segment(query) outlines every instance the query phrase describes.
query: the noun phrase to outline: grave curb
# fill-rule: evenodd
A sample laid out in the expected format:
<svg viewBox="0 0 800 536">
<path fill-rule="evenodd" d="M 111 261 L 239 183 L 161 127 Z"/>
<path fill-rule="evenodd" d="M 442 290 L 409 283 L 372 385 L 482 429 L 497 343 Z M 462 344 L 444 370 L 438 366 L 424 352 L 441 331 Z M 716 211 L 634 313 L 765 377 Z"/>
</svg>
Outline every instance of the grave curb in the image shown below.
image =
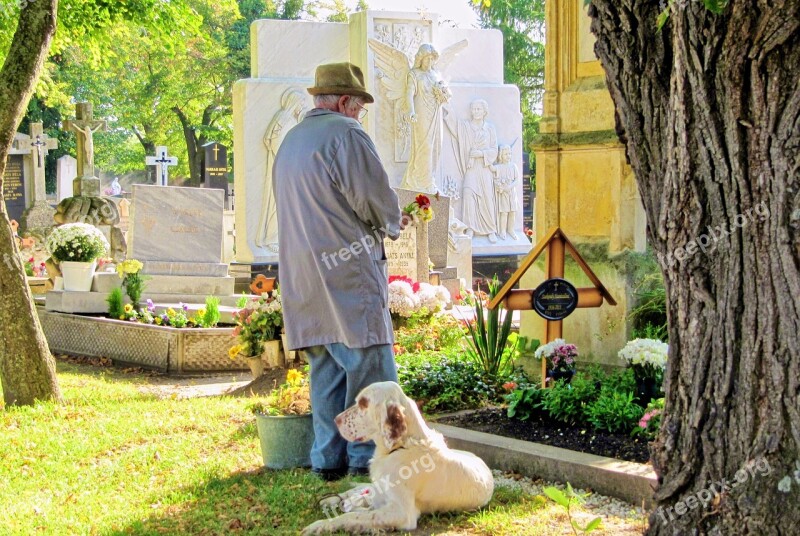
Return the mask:
<svg viewBox="0 0 800 536">
<path fill-rule="evenodd" d="M 622 500 L 640 507 L 644 501 L 646 508 L 651 508 L 653 493 L 657 486 L 656 476 L 651 466 L 564 449 L 432 422 L 430 426 L 445 436 L 449 447 L 471 452 L 483 459 L 492 469 L 515 472 L 525 476 L 571 484 L 575 488 L 587 489 Z"/>
</svg>

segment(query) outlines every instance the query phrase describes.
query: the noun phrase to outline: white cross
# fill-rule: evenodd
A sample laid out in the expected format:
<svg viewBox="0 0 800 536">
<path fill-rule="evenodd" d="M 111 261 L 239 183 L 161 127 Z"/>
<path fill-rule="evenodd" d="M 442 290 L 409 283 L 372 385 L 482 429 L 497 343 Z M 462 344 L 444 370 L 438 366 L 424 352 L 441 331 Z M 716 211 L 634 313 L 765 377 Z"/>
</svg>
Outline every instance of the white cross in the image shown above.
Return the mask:
<svg viewBox="0 0 800 536">
<path fill-rule="evenodd" d="M 178 159 L 173 156 L 168 156 L 168 151 L 166 146 L 158 146 L 156 149 L 156 156 L 146 156 L 146 165 L 157 165 L 157 183 L 161 186 L 168 186 L 168 167 L 173 166 L 178 164 Z"/>
</svg>

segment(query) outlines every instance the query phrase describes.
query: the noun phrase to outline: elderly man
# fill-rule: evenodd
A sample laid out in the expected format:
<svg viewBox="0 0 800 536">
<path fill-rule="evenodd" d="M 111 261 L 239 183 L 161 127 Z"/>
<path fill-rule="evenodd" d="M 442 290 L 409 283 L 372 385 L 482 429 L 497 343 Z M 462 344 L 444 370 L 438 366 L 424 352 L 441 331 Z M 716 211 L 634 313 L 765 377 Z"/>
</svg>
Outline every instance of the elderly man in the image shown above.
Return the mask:
<svg viewBox="0 0 800 536">
<path fill-rule="evenodd" d="M 288 347 L 303 350 L 311 366 L 311 392 L 315 437 L 311 454 L 312 470 L 324 480 L 335 480 L 347 474 L 366 474 L 375 443 L 347 443 L 338 433 L 333 418 L 354 403 L 355 394 L 373 382 L 398 380 L 392 347 L 393 335 L 388 306 L 388 288 L 383 236 L 397 239 L 402 228 L 399 203 L 373 142 L 359 124 L 366 111 L 363 105 L 375 101 L 365 89 L 362 70 L 348 62 L 320 65 L 316 70 L 314 87 L 308 89 L 316 105 L 285 137 L 274 159 L 273 182 L 277 205 L 279 237 L 279 272 Z"/>
</svg>

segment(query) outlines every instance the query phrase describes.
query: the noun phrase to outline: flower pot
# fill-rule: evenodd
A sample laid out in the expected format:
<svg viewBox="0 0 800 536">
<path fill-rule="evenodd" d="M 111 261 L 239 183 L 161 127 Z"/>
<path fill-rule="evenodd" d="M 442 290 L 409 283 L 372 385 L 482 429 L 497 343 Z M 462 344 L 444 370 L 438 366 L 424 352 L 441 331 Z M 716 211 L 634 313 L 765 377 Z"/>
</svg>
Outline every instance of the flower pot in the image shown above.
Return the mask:
<svg viewBox="0 0 800 536">
<path fill-rule="evenodd" d="M 284 469 L 311 466 L 310 453 L 314 439 L 313 423 L 311 414 L 283 416 L 271 416 L 256 412 L 257 427 L 264 465 L 271 469 Z"/>
<path fill-rule="evenodd" d="M 65 291 L 82 291 L 87 292 L 91 290 L 94 275 L 96 267 L 96 261 L 88 262 L 79 262 L 63 261 L 59 265 L 62 273 L 64 288 Z"/>
<path fill-rule="evenodd" d="M 264 342 L 264 349 L 262 354 L 262 358 L 269 368 L 281 367 L 285 367 L 285 360 L 281 351 L 280 340 L 273 340 Z"/>
<path fill-rule="evenodd" d="M 249 356 L 245 358 L 250 369 L 252 376 L 254 380 L 261 376 L 264 372 L 265 366 L 261 356 Z"/>
<path fill-rule="evenodd" d="M 657 398 L 658 388 L 655 378 L 645 377 L 636 377 L 636 388 L 637 386 L 636 396 L 640 405 L 645 408 L 653 399 Z"/>
<path fill-rule="evenodd" d="M 296 350 L 288 350 L 288 346 L 287 337 L 285 333 L 281 333 L 281 342 L 284 359 L 286 363 L 291 363 L 295 360 L 297 352 Z"/>
<path fill-rule="evenodd" d="M 575 370 L 554 370 L 548 372 L 548 377 L 553 379 L 554 382 L 559 380 L 563 380 L 567 383 L 570 383 L 575 373 Z"/>
</svg>

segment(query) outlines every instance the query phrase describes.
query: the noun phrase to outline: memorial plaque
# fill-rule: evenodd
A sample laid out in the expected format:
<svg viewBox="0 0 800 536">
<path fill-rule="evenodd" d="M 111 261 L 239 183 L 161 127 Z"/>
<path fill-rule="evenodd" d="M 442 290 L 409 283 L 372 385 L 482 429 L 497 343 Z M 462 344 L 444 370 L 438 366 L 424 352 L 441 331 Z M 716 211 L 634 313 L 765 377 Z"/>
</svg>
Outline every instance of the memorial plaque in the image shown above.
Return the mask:
<svg viewBox="0 0 800 536">
<path fill-rule="evenodd" d="M 223 145 L 217 142 L 213 142 L 203 146 L 205 153 L 203 174 L 204 180 L 204 187 L 209 188 L 222 189 L 225 193 L 226 207 L 228 204 L 228 173 L 227 148 Z"/>
<path fill-rule="evenodd" d="M 578 294 L 576 289 L 572 284 L 565 280 L 560 278 L 552 278 L 545 281 L 536 288 L 533 292 L 533 308 L 539 315 L 548 320 L 562 320 L 571 314 L 577 306 L 578 298 Z"/>
<path fill-rule="evenodd" d="M 181 187 L 165 187 L 136 184 L 133 188 L 128 241 L 128 257 L 143 261 L 169 261 L 189 263 L 221 263 L 223 236 L 223 192 L 219 190 Z"/>
<path fill-rule="evenodd" d="M 414 226 L 410 226 L 400 233 L 400 237 L 395 241 L 388 239 L 384 240 L 386 257 L 387 257 L 388 275 L 401 275 L 406 276 L 415 281 L 419 281 L 417 250 L 417 234 Z"/>
<path fill-rule="evenodd" d="M 22 222 L 22 216 L 26 208 L 23 155 L 11 155 L 7 157 L 7 162 L 3 178 L 3 193 L 9 218 L 18 222 Z"/>
</svg>

